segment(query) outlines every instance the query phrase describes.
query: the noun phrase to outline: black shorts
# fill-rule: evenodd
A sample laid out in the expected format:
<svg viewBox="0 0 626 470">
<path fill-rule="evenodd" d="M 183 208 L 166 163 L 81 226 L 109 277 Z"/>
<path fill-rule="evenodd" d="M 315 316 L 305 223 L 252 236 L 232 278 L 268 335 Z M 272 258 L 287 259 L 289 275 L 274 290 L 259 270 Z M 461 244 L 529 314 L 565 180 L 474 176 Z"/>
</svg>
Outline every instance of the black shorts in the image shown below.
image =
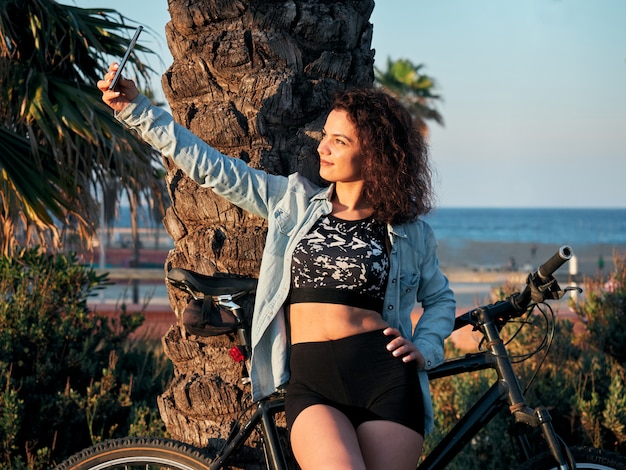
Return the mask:
<svg viewBox="0 0 626 470">
<path fill-rule="evenodd" d="M 424 405 L 415 360 L 405 364 L 400 358 L 394 357 L 386 348 L 392 337 L 384 336 L 382 329 L 331 341 L 292 344 L 290 360 L 291 376 L 287 389 L 285 403 L 287 425 L 290 430 L 298 414 L 311 405 L 322 404 L 334 407 L 346 415 L 356 429 L 363 422 L 377 420 L 393 421 L 408 427 L 424 436 Z"/>
</svg>

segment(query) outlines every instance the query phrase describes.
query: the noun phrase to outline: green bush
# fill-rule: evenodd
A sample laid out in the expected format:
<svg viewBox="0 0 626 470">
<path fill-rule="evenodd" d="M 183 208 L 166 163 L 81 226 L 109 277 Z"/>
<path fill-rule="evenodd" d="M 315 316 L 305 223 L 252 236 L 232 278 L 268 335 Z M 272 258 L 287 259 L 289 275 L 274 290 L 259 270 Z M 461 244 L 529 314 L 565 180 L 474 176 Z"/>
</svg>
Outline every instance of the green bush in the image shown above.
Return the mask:
<svg viewBox="0 0 626 470">
<path fill-rule="evenodd" d="M 527 404 L 532 408 L 541 405 L 548 407 L 557 433 L 570 445 L 586 445 L 624 453 L 626 449 L 626 372 L 624 360 L 626 353 L 626 259 L 615 257 L 615 271 L 606 279 L 590 279 L 585 282 L 584 296 L 571 306 L 581 319 L 586 328 L 581 332 L 574 332 L 574 324 L 564 319 L 554 324 L 555 332 L 549 353 L 544 359 L 544 351 L 530 357 L 523 357 L 541 345 L 545 337 L 544 318 L 539 315 L 531 317 L 531 322 L 518 332 L 518 325 L 510 324 L 501 333 L 505 340 L 514 338 L 507 348 L 519 361 L 515 368 L 523 388 L 535 377 L 525 396 Z M 488 370 L 432 381 L 431 388 L 435 411 L 436 430 L 426 438 L 425 452 L 429 451 L 486 389 L 495 376 L 493 371 Z M 514 468 L 517 457 L 516 444 L 507 432 L 513 423 L 507 409 L 490 422 L 447 468 L 460 470 Z M 449 341 L 446 348 L 448 357 L 457 357 L 460 352 Z M 503 286 L 499 291 L 502 296 L 512 292 L 511 286 Z"/>
<path fill-rule="evenodd" d="M 46 468 L 81 449 L 103 439 L 129 434 L 133 431 L 149 430 L 153 434 L 158 431 L 156 421 L 156 396 L 163 390 L 172 373 L 170 365 L 163 359 L 155 344 L 131 339 L 131 335 L 143 321 L 143 312 L 127 313 L 123 307 L 118 320 L 114 321 L 89 311 L 87 298 L 108 282 L 106 275 L 99 275 L 91 268 L 79 264 L 74 255 L 45 255 L 34 249 L 27 249 L 12 257 L 0 257 L 0 293 L 2 300 L 0 307 L 0 441 L 2 445 L 1 468 Z"/>
<path fill-rule="evenodd" d="M 601 277 L 586 280 L 585 284 L 584 301 L 578 304 L 573 304 L 573 308 L 585 323 L 587 331 L 586 338 L 589 342 L 589 346 L 597 351 L 605 353 L 622 365 L 626 364 L 626 254 L 622 257 L 615 255 L 614 260 L 614 270 L 607 278 Z"/>
<path fill-rule="evenodd" d="M 579 378 L 576 399 L 576 408 L 581 420 L 581 426 L 588 440 L 597 447 L 614 448 L 622 452 L 626 451 L 626 255 L 620 256 L 614 255 L 614 270 L 607 278 L 599 277 L 587 280 L 585 284 L 584 302 L 571 305 L 587 327 L 578 342 L 585 355 L 585 360 Z"/>
</svg>

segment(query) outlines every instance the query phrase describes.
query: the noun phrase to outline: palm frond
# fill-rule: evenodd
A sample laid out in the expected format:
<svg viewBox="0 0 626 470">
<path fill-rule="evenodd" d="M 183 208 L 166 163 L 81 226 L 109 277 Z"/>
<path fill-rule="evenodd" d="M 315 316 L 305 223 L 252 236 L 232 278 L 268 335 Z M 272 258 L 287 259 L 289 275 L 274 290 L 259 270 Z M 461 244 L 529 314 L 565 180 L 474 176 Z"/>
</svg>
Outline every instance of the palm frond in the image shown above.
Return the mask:
<svg viewBox="0 0 626 470">
<path fill-rule="evenodd" d="M 113 58 L 119 58 L 126 49 L 129 36 L 137 25 L 113 9 L 86 9 L 57 3 L 53 0 L 6 0 L 0 3 L 0 140 L 7 150 L 0 160 L 0 167 L 7 180 L 3 189 L 17 193 L 11 199 L 11 210 L 20 212 L 25 224 L 43 228 L 44 232 L 60 221 L 72 219 L 80 233 L 87 237 L 92 234 L 97 220 L 97 194 L 101 193 L 107 178 L 116 178 L 128 190 L 138 192 L 157 187 L 154 168 L 161 165 L 160 156 L 115 120 L 111 110 L 102 103 L 100 93 L 95 86 Z M 140 59 L 140 55 L 151 52 L 139 44 L 129 62 L 139 85 L 149 92 L 148 79 L 151 69 Z M 163 194 L 153 194 L 158 200 Z"/>
<path fill-rule="evenodd" d="M 13 187 L 13 192 L 17 193 L 26 211 L 36 215 L 46 224 L 54 223 L 51 216 L 62 218 L 65 211 L 71 208 L 71 199 L 74 195 L 65 191 L 60 191 L 59 177 L 54 167 L 42 168 L 35 173 L 32 164 L 33 160 L 30 143 L 23 137 L 0 127 L 0 146 L 3 150 L 0 154 L 0 167 L 2 171 L 0 178 L 5 181 L 4 188 Z"/>
<path fill-rule="evenodd" d="M 437 101 L 442 101 L 442 97 L 435 92 L 437 86 L 435 80 L 422 72 L 423 64 L 416 65 L 407 59 L 392 60 L 388 57 L 386 71 L 374 67 L 376 82 L 403 102 L 416 121 L 419 127 L 426 131 L 427 126 L 425 121 L 432 120 L 444 126 L 444 118 L 436 108 Z"/>
</svg>

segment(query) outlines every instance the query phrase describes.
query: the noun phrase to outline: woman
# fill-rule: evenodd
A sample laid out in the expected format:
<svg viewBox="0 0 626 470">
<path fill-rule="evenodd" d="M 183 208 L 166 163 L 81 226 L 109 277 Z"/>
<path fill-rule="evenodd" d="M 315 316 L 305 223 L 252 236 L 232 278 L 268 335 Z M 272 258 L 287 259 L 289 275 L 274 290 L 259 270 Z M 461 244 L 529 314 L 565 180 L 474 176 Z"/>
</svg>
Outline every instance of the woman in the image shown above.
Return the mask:
<svg viewBox="0 0 626 470">
<path fill-rule="evenodd" d="M 433 420 L 426 371 L 443 361 L 443 342 L 453 329 L 455 306 L 454 297 L 438 265 L 435 236 L 429 226 L 417 217 L 430 211 L 431 188 L 426 146 L 405 109 L 392 97 L 376 89 L 347 91 L 337 98 L 328 116 L 319 147 L 321 177 L 332 184 L 327 188 L 318 187 L 296 173 L 285 178 L 249 168 L 242 160 L 225 157 L 175 122 L 168 113 L 151 105 L 130 80 L 122 80 L 116 92 L 107 90 L 118 64 L 113 64 L 98 87 L 119 120 L 139 132 L 143 139 L 172 160 L 193 179 L 243 209 L 268 219 L 268 232 L 261 265 L 252 329 L 252 365 L 250 373 L 253 399 L 258 400 L 287 384 L 286 413 L 293 451 L 302 469 L 414 469 L 421 453 L 424 433 L 432 429 Z M 417 300 L 424 309 L 417 326 L 412 324 L 411 313 Z"/>
</svg>

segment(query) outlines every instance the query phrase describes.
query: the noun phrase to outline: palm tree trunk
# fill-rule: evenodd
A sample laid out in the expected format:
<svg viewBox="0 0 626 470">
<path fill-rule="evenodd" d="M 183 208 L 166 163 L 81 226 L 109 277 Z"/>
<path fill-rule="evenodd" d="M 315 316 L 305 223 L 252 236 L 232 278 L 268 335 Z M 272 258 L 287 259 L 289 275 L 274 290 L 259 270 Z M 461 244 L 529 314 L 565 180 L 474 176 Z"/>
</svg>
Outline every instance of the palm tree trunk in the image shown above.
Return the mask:
<svg viewBox="0 0 626 470">
<path fill-rule="evenodd" d="M 240 0 L 169 0 L 170 21 L 165 30 L 174 62 L 163 77 L 162 84 L 175 119 L 216 148 L 229 156 L 244 159 L 249 165 L 282 175 L 298 172 L 318 182 L 317 142 L 334 92 L 348 87 L 373 85 L 372 25 L 368 21 L 374 5 L 373 0 L 244 1 Z M 167 259 L 166 268 L 185 267 L 206 274 L 223 273 L 257 277 L 266 229 L 265 222 L 233 206 L 187 179 L 171 162 L 166 161 L 167 181 L 172 202 L 163 223 L 176 244 Z M 175 364 L 177 378 L 160 400 L 160 410 L 168 431 L 173 437 L 198 445 L 205 445 L 211 439 L 224 438 L 233 420 L 237 418 L 246 389 L 241 384 L 241 370 L 229 357 L 230 340 L 226 337 L 210 338 L 186 337 L 181 328 L 173 326 L 164 339 L 166 352 Z M 187 299 L 170 289 L 171 304 L 180 321 Z"/>
</svg>

